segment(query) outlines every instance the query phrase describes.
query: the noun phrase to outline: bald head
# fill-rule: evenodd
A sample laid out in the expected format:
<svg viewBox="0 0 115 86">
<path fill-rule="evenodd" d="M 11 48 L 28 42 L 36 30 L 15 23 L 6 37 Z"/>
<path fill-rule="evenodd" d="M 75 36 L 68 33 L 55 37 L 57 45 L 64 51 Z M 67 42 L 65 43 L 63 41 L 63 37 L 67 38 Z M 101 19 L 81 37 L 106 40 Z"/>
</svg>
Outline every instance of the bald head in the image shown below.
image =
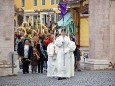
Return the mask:
<svg viewBox="0 0 115 86">
<path fill-rule="evenodd" d="M 53 33 L 50 37 L 50 41 L 53 42 L 54 41 L 54 37 Z"/>
</svg>

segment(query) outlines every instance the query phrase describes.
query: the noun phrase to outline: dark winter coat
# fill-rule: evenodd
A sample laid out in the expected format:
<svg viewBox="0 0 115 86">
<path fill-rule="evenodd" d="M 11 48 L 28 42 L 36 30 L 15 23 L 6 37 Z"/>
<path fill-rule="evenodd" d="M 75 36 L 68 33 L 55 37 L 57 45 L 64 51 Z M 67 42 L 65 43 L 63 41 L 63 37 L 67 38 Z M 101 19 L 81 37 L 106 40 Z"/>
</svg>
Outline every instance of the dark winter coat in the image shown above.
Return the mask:
<svg viewBox="0 0 115 86">
<path fill-rule="evenodd" d="M 23 42 L 24 41 L 20 41 L 18 44 L 17 52 L 19 56 L 20 54 L 21 56 L 21 49 Z"/>
<path fill-rule="evenodd" d="M 33 54 L 33 48 L 30 44 L 29 46 L 28 57 L 29 60 L 32 56 Z M 23 43 L 20 49 L 22 50 L 20 50 L 20 54 L 23 58 L 24 56 L 24 45 Z"/>
<path fill-rule="evenodd" d="M 78 47 L 76 45 L 76 48 L 74 52 L 75 59 L 78 61 L 80 61 L 81 60 L 80 55 L 80 51 Z"/>
<path fill-rule="evenodd" d="M 31 65 L 33 66 L 37 66 L 38 62 L 37 56 L 35 55 L 34 54 L 31 58 Z"/>
</svg>

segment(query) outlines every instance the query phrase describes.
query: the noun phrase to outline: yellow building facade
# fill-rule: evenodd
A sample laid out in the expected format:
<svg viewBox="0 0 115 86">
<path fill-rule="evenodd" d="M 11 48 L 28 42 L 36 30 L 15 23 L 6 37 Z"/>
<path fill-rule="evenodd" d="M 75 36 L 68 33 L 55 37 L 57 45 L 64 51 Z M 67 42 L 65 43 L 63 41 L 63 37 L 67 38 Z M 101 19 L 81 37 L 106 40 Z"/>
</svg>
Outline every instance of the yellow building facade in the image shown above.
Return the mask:
<svg viewBox="0 0 115 86">
<path fill-rule="evenodd" d="M 23 8 L 24 10 L 33 10 L 33 9 L 48 9 L 48 8 L 57 8 L 58 0 L 14 0 L 15 1 L 15 4 L 19 9 L 20 7 Z M 54 4 L 53 4 L 53 1 L 54 1 Z M 44 2 L 44 5 L 43 2 Z M 52 4 L 51 3 L 52 2 Z M 56 1 L 57 1 L 57 2 Z M 37 2 L 37 3 L 36 2 Z M 35 4 L 36 3 L 36 4 Z"/>
<path fill-rule="evenodd" d="M 56 22 L 60 20 L 61 18 L 60 14 L 59 16 L 60 11 L 58 9 L 58 4 L 60 0 L 14 0 L 15 6 L 17 8 L 22 8 L 24 11 L 24 23 L 25 21 L 27 22 L 31 22 L 33 26 L 35 24 L 33 23 L 37 20 L 35 19 L 38 19 L 38 12 L 40 12 L 40 19 L 41 23 L 45 23 L 43 24 L 47 23 L 48 18 L 47 15 L 50 15 L 50 21 L 56 21 Z M 88 16 L 82 17 L 81 15 L 80 20 L 80 35 L 76 35 L 81 37 L 79 37 L 80 39 L 80 46 L 89 46 L 89 38 L 88 23 Z M 16 22 L 17 22 L 16 16 L 15 18 Z"/>
<path fill-rule="evenodd" d="M 88 48 L 89 44 L 89 31 L 88 20 L 88 16 L 84 16 L 86 17 L 81 17 L 80 22 L 80 46 L 87 46 Z"/>
<path fill-rule="evenodd" d="M 89 0 L 86 0 L 84 1 L 82 6 L 83 6 L 82 10 L 85 14 L 82 14 L 80 18 L 80 45 L 84 47 L 88 47 L 89 45 L 89 14 L 87 12 L 88 10 L 88 6 Z M 85 13 L 85 12 L 86 12 L 86 13 Z"/>
<path fill-rule="evenodd" d="M 58 4 L 60 0 L 14 0 L 15 6 L 17 8 L 22 8 L 24 11 L 24 21 L 30 22 L 30 20 L 33 26 L 35 22 L 38 17 L 38 12 L 40 12 L 40 21 L 43 23 L 47 23 L 48 18 L 48 14 L 50 17 L 50 21 L 55 21 L 55 22 L 60 20 L 61 18 L 62 17 L 58 14 L 60 13 L 58 9 Z"/>
</svg>

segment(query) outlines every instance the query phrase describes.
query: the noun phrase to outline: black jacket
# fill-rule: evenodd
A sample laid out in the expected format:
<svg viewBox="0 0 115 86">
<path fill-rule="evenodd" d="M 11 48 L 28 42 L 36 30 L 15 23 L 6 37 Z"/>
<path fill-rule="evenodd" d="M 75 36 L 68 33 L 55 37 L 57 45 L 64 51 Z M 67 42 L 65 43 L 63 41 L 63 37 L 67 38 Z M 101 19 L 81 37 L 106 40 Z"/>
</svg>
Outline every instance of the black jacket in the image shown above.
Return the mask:
<svg viewBox="0 0 115 86">
<path fill-rule="evenodd" d="M 33 48 L 30 44 L 29 46 L 28 57 L 29 60 L 31 58 L 33 54 Z M 20 53 L 23 58 L 24 56 L 24 44 L 22 44 Z"/>
<path fill-rule="evenodd" d="M 21 49 L 23 42 L 24 41 L 20 41 L 18 44 L 17 52 L 19 56 L 20 54 L 21 56 Z"/>
<path fill-rule="evenodd" d="M 80 55 L 80 51 L 76 45 L 76 48 L 74 52 L 74 57 L 78 60 L 76 61 L 80 61 L 81 60 Z"/>
</svg>

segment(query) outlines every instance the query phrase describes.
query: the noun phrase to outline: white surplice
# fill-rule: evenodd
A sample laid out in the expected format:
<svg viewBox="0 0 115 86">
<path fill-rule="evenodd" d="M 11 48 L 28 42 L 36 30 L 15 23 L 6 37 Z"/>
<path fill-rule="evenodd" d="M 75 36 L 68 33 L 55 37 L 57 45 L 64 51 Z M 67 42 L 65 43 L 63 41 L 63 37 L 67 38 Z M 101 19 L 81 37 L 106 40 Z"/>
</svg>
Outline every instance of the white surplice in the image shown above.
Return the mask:
<svg viewBox="0 0 115 86">
<path fill-rule="evenodd" d="M 57 62 L 56 58 L 57 60 L 56 56 L 57 58 L 56 52 L 57 54 L 57 49 L 54 43 L 50 43 L 47 48 L 48 59 L 47 66 L 48 64 L 47 72 L 47 76 L 50 77 L 56 77 L 57 75 Z M 54 52 L 55 49 L 55 54 Z"/>
<path fill-rule="evenodd" d="M 71 41 L 70 44 L 69 49 L 70 47 L 70 69 L 71 67 L 70 72 L 70 76 L 74 76 L 74 65 L 75 61 L 73 52 L 75 51 L 76 47 L 75 42 Z"/>
<path fill-rule="evenodd" d="M 70 69 L 71 71 L 70 64 L 70 58 L 69 51 L 70 53 L 69 48 L 70 42 L 70 38 L 66 36 L 65 37 L 61 36 L 57 37 L 57 38 L 55 42 L 56 46 L 58 47 L 57 56 L 57 77 L 67 77 L 65 78 L 69 77 L 67 78 L 71 77 Z"/>
</svg>

